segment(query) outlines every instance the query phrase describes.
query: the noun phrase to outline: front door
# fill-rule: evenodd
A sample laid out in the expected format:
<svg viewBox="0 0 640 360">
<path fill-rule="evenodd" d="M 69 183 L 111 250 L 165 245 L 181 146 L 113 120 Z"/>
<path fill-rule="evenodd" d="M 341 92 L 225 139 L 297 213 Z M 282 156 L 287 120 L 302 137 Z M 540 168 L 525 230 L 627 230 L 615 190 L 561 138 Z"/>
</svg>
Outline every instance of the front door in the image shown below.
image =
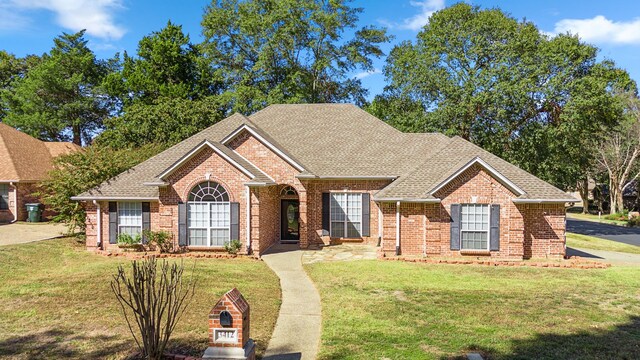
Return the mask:
<svg viewBox="0 0 640 360">
<path fill-rule="evenodd" d="M 299 200 L 281 200 L 281 240 L 295 242 L 299 241 Z"/>
</svg>

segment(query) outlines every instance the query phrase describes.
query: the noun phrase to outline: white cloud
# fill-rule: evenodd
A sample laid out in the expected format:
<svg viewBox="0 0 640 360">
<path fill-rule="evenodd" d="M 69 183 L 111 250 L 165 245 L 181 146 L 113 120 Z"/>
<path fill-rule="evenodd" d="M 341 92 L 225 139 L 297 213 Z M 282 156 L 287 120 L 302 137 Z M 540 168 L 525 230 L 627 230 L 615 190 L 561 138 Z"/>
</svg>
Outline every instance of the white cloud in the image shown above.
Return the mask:
<svg viewBox="0 0 640 360">
<path fill-rule="evenodd" d="M 624 21 L 614 22 L 601 15 L 588 19 L 563 19 L 556 23 L 554 31 L 555 34 L 569 32 L 573 34 L 577 34 L 584 41 L 596 43 L 625 44 L 640 44 L 640 17 L 629 21 Z"/>
<path fill-rule="evenodd" d="M 412 17 L 404 19 L 402 23 L 396 26 L 401 29 L 406 29 L 416 31 L 420 30 L 422 27 L 428 23 L 429 19 L 433 13 L 444 8 L 445 7 L 444 0 L 426 0 L 422 1 L 410 1 L 410 5 L 416 7 L 420 7 L 420 12 Z"/>
<path fill-rule="evenodd" d="M 355 76 L 355 78 L 360 80 L 375 74 L 381 74 L 381 70 L 376 68 L 375 69 L 358 73 Z"/>
<path fill-rule="evenodd" d="M 11 30 L 22 29 L 26 27 L 29 23 L 29 19 L 17 13 L 7 4 L 0 1 L 0 30 Z"/>
<path fill-rule="evenodd" d="M 107 39 L 120 39 L 126 31 L 123 27 L 115 23 L 113 17 L 114 12 L 123 8 L 121 0 L 0 0 L 0 9 L 9 7 L 13 10 L 14 16 L 19 16 L 21 12 L 25 12 L 29 10 L 47 10 L 56 14 L 56 22 L 63 27 L 75 31 L 86 29 L 87 34 L 100 38 Z M 0 22 L 5 20 L 4 15 L 0 12 Z"/>
</svg>

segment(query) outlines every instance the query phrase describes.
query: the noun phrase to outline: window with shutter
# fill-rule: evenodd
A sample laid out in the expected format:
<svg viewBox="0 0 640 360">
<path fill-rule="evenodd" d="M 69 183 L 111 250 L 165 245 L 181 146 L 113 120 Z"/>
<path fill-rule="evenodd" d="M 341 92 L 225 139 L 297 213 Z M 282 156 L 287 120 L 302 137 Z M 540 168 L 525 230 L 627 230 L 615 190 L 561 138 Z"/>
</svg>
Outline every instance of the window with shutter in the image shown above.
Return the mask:
<svg viewBox="0 0 640 360">
<path fill-rule="evenodd" d="M 190 193 L 187 205 L 187 223 L 188 229 L 189 245 L 194 246 L 206 246 L 219 247 L 223 246 L 230 241 L 231 231 L 231 205 L 229 195 L 225 188 L 221 184 L 211 181 L 207 181 L 195 186 Z"/>
<path fill-rule="evenodd" d="M 0 210 L 8 210 L 9 208 L 9 184 L 0 184 Z"/>
<path fill-rule="evenodd" d="M 461 204 L 461 226 L 460 230 L 461 244 L 461 250 L 489 250 L 489 204 Z"/>
<path fill-rule="evenodd" d="M 331 233 L 331 237 L 357 238 L 362 236 L 362 193 L 331 193 L 330 199 Z"/>
</svg>

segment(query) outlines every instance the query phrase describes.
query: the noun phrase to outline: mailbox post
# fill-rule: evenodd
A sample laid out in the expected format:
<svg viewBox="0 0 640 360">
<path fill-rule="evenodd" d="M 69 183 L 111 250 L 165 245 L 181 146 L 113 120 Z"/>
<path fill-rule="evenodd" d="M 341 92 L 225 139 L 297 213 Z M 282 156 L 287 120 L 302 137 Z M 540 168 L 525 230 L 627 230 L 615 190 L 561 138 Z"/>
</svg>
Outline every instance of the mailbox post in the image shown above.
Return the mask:
<svg viewBox="0 0 640 360">
<path fill-rule="evenodd" d="M 241 359 L 255 360 L 255 344 L 250 337 L 250 309 L 249 305 L 240 292 L 235 288 L 224 294 L 212 309 L 209 314 L 209 347 L 204 351 L 203 359 L 216 360 Z"/>
</svg>

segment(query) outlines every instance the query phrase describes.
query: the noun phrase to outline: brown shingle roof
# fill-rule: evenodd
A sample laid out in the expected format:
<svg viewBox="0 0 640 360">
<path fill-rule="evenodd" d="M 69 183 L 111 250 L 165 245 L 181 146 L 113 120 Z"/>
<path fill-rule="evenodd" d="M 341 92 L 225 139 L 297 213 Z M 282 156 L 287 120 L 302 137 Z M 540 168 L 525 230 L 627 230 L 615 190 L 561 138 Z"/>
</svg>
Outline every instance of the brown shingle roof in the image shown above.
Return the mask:
<svg viewBox="0 0 640 360">
<path fill-rule="evenodd" d="M 39 181 L 45 179 L 48 172 L 52 169 L 53 165 L 52 159 L 59 155 L 68 153 L 80 149 L 77 145 L 63 142 L 44 142 L 19 131 L 8 125 L 0 123 L 0 181 Z"/>
<path fill-rule="evenodd" d="M 342 104 L 302 104 L 298 105 L 272 105 L 248 117 L 239 114 L 235 114 L 106 182 L 97 188 L 81 194 L 78 198 L 110 198 L 125 197 L 158 198 L 158 187 L 143 184 L 161 182 L 158 176 L 204 141 L 214 144 L 247 167 L 254 167 L 221 143 L 224 139 L 244 125 L 250 128 L 304 168 L 299 176 L 324 178 L 333 177 L 390 177 L 398 179 L 377 194 L 376 198 L 401 198 L 405 199 L 430 198 L 430 190 L 474 158 L 479 157 L 500 173 L 526 191 L 525 197 L 532 199 L 570 198 L 560 190 L 507 162 L 460 138 L 451 138 L 439 133 L 408 134 L 399 131 L 354 105 Z"/>
</svg>

